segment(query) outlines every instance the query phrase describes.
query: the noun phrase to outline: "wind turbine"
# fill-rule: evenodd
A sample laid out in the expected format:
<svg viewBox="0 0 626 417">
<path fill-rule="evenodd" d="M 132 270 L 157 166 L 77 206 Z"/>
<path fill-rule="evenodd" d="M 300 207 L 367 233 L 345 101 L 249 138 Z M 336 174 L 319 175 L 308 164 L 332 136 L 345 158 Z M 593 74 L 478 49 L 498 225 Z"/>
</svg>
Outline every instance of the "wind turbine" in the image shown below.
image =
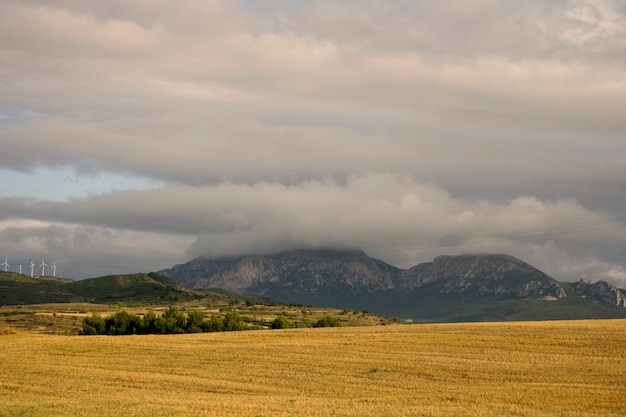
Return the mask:
<svg viewBox="0 0 626 417">
<path fill-rule="evenodd" d="M 57 266 L 55 261 L 52 266 L 53 272 L 53 277 L 56 277 L 56 274 Z"/>
<path fill-rule="evenodd" d="M 33 272 L 34 270 L 35 265 L 33 261 L 32 260 L 31 258 L 30 265 L 30 277 L 32 278 L 34 274 Z"/>
<path fill-rule="evenodd" d="M 45 267 L 49 265 L 47 264 L 46 264 L 43 257 L 42 258 L 42 262 L 40 266 L 42 273 L 41 271 L 41 276 L 45 276 Z"/>
<path fill-rule="evenodd" d="M 20 264 L 19 267 L 19 274 L 22 274 L 22 264 Z"/>
<path fill-rule="evenodd" d="M 6 256 L 5 259 L 4 263 L 0 264 L 2 266 L 4 266 L 4 272 L 7 272 L 7 268 L 11 265 L 8 264 L 8 259 Z"/>
</svg>

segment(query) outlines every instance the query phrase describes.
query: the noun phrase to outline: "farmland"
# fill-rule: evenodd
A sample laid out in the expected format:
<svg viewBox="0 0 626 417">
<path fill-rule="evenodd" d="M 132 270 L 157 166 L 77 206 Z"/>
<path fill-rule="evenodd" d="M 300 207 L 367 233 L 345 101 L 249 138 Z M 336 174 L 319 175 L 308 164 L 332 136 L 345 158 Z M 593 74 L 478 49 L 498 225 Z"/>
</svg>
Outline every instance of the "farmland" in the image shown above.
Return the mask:
<svg viewBox="0 0 626 417">
<path fill-rule="evenodd" d="M 65 336 L 19 333 L 0 336 L 0 416 L 121 416 L 329 416 L 451 416 L 623 416 L 626 412 L 623 396 L 626 388 L 626 320 L 471 324 L 400 325 L 314 329 L 299 329 L 180 335 L 109 337 Z"/>
<path fill-rule="evenodd" d="M 332 308 L 317 308 L 312 306 L 286 305 L 268 305 L 248 303 L 244 301 L 222 297 L 209 300 L 205 299 L 182 303 L 180 302 L 173 306 L 182 311 L 185 315 L 192 311 L 204 313 L 207 318 L 212 317 L 224 318 L 230 311 L 236 311 L 249 329 L 269 328 L 276 317 L 284 317 L 295 327 L 310 327 L 326 316 L 336 317 L 340 326 L 364 326 L 393 324 L 395 320 L 374 315 L 366 311 L 362 311 Z M 82 303 L 60 303 L 56 304 L 41 304 L 0 307 L 0 328 L 14 329 L 20 332 L 53 335 L 78 335 L 82 327 L 82 319 L 94 313 L 104 316 L 109 316 L 122 311 L 142 316 L 149 312 L 155 312 L 158 316 L 168 309 L 167 305 L 160 304 L 132 306 L 118 303 L 114 305 Z"/>
</svg>

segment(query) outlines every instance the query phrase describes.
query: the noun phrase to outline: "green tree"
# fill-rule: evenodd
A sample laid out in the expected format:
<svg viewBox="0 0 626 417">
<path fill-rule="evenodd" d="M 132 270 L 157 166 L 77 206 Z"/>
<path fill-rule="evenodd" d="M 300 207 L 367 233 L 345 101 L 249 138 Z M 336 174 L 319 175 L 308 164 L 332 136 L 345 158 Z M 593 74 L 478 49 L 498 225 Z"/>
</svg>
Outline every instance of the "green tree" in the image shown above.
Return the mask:
<svg viewBox="0 0 626 417">
<path fill-rule="evenodd" d="M 202 330 L 205 332 L 220 332 L 224 331 L 224 324 L 223 320 L 219 317 L 210 317 L 212 318 L 208 320 L 204 320 L 202 324 Z"/>
<path fill-rule="evenodd" d="M 124 310 L 122 310 L 106 318 L 105 321 L 106 334 L 111 335 L 122 335 L 137 334 L 141 326 L 141 318 L 137 315 L 131 314 Z"/>
<path fill-rule="evenodd" d="M 335 317 L 331 316 L 325 316 L 312 325 L 314 326 L 312 327 L 340 327 L 341 323 L 339 319 Z"/>
<path fill-rule="evenodd" d="M 227 313 L 223 320 L 224 326 L 224 331 L 236 331 L 245 330 L 247 327 L 241 318 L 238 312 L 232 311 Z"/>
<path fill-rule="evenodd" d="M 295 326 L 294 325 L 287 317 L 283 315 L 278 315 L 275 319 L 271 324 L 271 328 L 274 329 L 283 329 L 292 328 Z"/>
<path fill-rule="evenodd" d="M 184 315 L 178 308 L 174 306 L 170 306 L 163 314 L 161 317 L 164 322 L 161 322 L 161 333 L 184 333 L 186 325 L 186 319 Z"/>
<path fill-rule="evenodd" d="M 105 334 L 106 327 L 104 318 L 99 314 L 94 312 L 91 316 L 86 316 L 82 321 L 82 329 L 81 334 L 86 335 L 100 335 Z"/>
<path fill-rule="evenodd" d="M 186 324 L 186 331 L 190 333 L 199 333 L 203 331 L 203 326 L 205 315 L 203 311 L 195 310 L 188 313 Z"/>
<path fill-rule="evenodd" d="M 159 333 L 156 322 L 158 318 L 154 312 L 150 310 L 143 317 L 139 333 L 144 334 L 152 334 Z"/>
<path fill-rule="evenodd" d="M 166 334 L 171 333 L 170 322 L 163 317 L 162 316 L 158 316 L 154 321 L 154 333 L 159 334 Z"/>
</svg>

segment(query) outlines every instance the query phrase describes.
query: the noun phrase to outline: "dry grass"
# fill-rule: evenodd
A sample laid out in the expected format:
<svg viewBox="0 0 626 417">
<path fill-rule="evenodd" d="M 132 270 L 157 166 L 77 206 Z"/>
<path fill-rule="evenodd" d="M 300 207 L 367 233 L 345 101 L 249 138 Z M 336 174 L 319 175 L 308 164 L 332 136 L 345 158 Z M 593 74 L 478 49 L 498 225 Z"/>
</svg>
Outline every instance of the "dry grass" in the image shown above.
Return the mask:
<svg viewBox="0 0 626 417">
<path fill-rule="evenodd" d="M 626 320 L 487 324 L 405 325 L 324 329 L 304 329 L 167 336 L 93 337 L 45 336 L 22 333 L 0 338 L 0 416 L 331 416 L 591 416 L 625 416 L 626 410 L 623 396 L 626 389 Z"/>
<path fill-rule="evenodd" d="M 17 328 L 10 326 L 0 326 L 0 336 L 5 335 L 11 335 L 19 333 L 19 331 Z"/>
</svg>

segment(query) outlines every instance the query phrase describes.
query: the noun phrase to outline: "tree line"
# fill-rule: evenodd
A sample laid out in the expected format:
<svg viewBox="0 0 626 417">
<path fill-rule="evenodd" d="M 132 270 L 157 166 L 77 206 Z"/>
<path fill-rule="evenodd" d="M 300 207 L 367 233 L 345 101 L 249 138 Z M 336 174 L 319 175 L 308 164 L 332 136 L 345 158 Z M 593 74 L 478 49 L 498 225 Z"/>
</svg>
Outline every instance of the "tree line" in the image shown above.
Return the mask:
<svg viewBox="0 0 626 417">
<path fill-rule="evenodd" d="M 188 312 L 186 315 L 174 306 L 169 306 L 161 316 L 157 316 L 153 311 L 149 311 L 143 316 L 122 310 L 104 318 L 98 313 L 93 313 L 82 320 L 82 328 L 80 335 L 118 335 L 171 334 L 214 332 L 251 330 L 255 329 L 242 320 L 239 312 L 233 311 L 227 312 L 224 317 L 215 316 L 207 318 L 204 312 L 196 310 Z M 295 327 L 293 323 L 281 314 L 269 325 L 273 329 L 282 329 Z M 340 322 L 336 317 L 327 316 L 314 323 L 312 327 L 340 327 Z"/>
</svg>

